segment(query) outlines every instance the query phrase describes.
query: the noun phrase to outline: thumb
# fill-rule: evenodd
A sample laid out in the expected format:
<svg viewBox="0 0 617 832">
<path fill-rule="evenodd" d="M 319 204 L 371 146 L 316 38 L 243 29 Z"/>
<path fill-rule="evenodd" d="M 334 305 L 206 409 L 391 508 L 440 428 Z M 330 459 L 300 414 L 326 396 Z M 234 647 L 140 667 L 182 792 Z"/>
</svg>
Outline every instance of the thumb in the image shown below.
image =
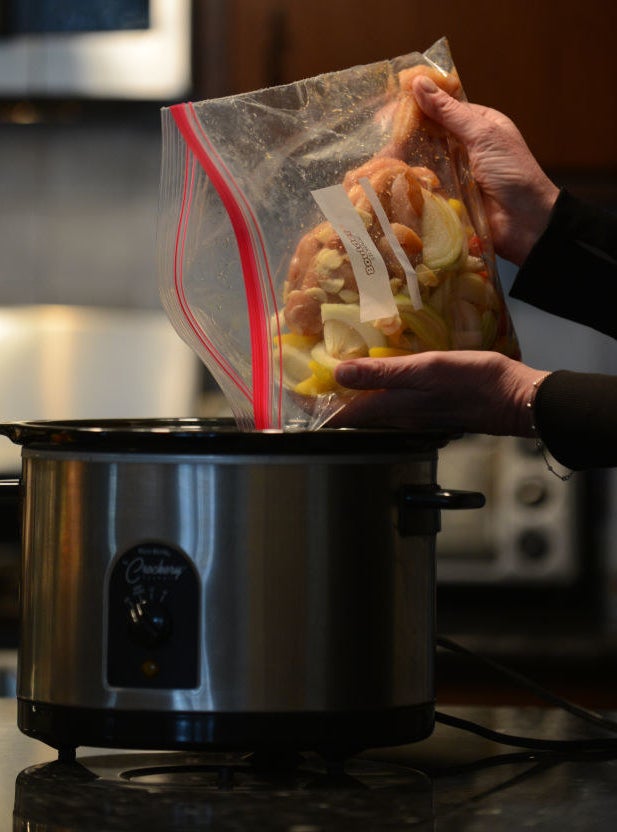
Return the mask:
<svg viewBox="0 0 617 832">
<path fill-rule="evenodd" d="M 458 101 L 439 87 L 432 79 L 425 75 L 419 75 L 414 81 L 412 87 L 418 105 L 427 116 L 450 132 L 463 143 L 469 142 L 476 135 L 475 124 L 475 119 L 470 118 L 470 105 L 465 102 Z"/>
</svg>

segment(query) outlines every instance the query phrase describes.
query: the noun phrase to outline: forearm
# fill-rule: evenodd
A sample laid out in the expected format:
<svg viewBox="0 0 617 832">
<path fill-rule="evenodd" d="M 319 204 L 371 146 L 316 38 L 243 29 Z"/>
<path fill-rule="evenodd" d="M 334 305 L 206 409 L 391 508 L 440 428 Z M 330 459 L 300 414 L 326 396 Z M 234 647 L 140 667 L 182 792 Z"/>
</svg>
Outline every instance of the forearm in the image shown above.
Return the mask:
<svg viewBox="0 0 617 832">
<path fill-rule="evenodd" d="M 617 337 L 617 319 L 611 299 L 617 284 L 617 216 L 597 207 L 583 203 L 562 190 L 551 214 L 549 224 L 523 264 L 510 291 L 510 295 L 553 314 L 591 327 L 613 337 Z"/>
<path fill-rule="evenodd" d="M 535 398 L 534 413 L 537 432 L 551 454 L 562 464 L 573 470 L 601 467 L 617 467 L 617 376 L 560 370 L 549 375 L 539 387 Z"/>
</svg>

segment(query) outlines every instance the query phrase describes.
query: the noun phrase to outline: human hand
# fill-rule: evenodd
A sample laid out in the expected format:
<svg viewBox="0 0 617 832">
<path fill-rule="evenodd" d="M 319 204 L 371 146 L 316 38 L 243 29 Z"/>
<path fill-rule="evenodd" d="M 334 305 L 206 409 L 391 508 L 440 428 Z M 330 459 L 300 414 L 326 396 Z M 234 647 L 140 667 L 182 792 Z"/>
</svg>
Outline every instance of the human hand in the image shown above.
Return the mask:
<svg viewBox="0 0 617 832">
<path fill-rule="evenodd" d="M 380 359 L 359 359 L 342 362 L 334 371 L 336 381 L 344 387 L 369 391 L 356 397 L 329 423 L 333 426 L 395 427 L 412 431 L 435 430 L 520 436 L 525 437 L 533 435 L 532 422 L 527 404 L 532 393 L 534 382 L 546 374 L 496 352 L 463 350 L 459 351 L 428 351 L 413 355 Z"/>
<path fill-rule="evenodd" d="M 552 207 L 558 195 L 558 189 L 540 167 L 515 124 L 505 115 L 494 109 L 457 100 L 441 89 L 428 76 L 420 75 L 413 81 L 412 89 L 418 105 L 426 115 L 452 133 L 467 149 L 473 174 L 483 194 L 486 212 L 496 251 L 501 256 L 517 265 L 522 263 L 547 224 Z"/>
</svg>

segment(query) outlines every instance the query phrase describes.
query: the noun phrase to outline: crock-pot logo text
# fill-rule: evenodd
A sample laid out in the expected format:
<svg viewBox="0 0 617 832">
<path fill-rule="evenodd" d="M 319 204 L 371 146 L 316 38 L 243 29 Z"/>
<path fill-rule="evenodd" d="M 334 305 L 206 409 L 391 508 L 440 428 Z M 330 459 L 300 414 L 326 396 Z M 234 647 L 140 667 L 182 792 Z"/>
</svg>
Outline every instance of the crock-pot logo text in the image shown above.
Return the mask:
<svg viewBox="0 0 617 832">
<path fill-rule="evenodd" d="M 144 578 L 153 579 L 169 579 L 177 581 L 186 570 L 186 566 L 165 563 L 162 558 L 157 562 L 146 562 L 143 557 L 137 556 L 128 562 L 125 569 L 125 580 L 127 584 L 131 585 L 141 582 Z"/>
</svg>

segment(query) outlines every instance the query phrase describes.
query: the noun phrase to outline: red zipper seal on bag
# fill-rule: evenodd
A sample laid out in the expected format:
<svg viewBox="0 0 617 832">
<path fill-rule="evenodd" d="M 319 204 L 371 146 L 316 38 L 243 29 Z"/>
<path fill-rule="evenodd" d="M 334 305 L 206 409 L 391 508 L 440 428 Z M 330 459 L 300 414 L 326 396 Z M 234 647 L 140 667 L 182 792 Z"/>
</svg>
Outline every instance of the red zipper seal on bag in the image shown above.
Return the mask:
<svg viewBox="0 0 617 832">
<path fill-rule="evenodd" d="M 206 335 L 193 314 L 184 289 L 183 270 L 184 250 L 194 189 L 196 160 L 191 152 L 186 155 L 180 215 L 176 234 L 174 254 L 174 289 L 177 300 L 185 320 L 194 334 L 213 360 L 247 399 L 252 404 L 252 393 L 243 380 L 215 347 Z"/>
<path fill-rule="evenodd" d="M 270 393 L 272 385 L 270 361 L 271 339 L 268 319 L 264 313 L 263 284 L 255 250 L 254 238 L 258 242 L 266 272 L 267 286 L 276 309 L 274 287 L 267 263 L 264 241 L 257 221 L 247 201 L 207 136 L 191 103 L 173 105 L 170 110 L 176 124 L 187 145 L 197 159 L 216 190 L 229 216 L 238 245 L 246 295 L 250 328 L 254 419 L 256 429 L 282 428 L 282 361 L 279 361 L 277 412 L 273 418 Z M 236 188 L 237 196 L 233 192 L 232 184 Z"/>
</svg>

